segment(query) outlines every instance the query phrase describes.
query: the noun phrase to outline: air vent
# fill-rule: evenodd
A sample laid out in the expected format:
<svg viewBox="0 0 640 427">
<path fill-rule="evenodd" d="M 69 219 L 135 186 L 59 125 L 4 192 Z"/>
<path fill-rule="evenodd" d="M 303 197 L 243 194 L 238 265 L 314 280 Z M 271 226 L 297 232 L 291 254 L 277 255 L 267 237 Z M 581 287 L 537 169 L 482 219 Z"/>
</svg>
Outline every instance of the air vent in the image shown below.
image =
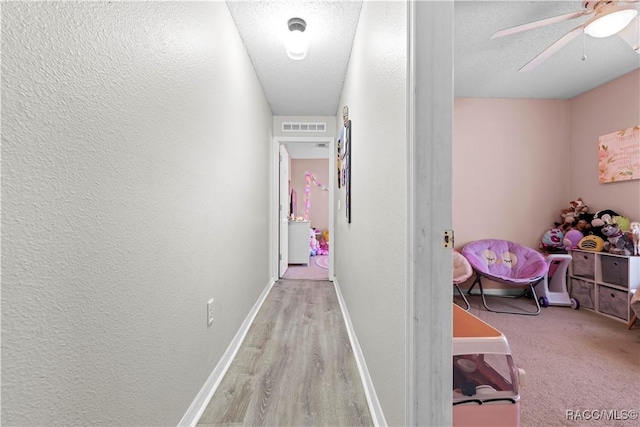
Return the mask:
<svg viewBox="0 0 640 427">
<path fill-rule="evenodd" d="M 324 148 L 328 147 L 328 144 L 326 143 L 318 143 L 317 142 L 316 147 L 320 148 Z"/>
<path fill-rule="evenodd" d="M 282 122 L 282 131 L 287 132 L 326 132 L 326 123 L 322 122 Z"/>
</svg>

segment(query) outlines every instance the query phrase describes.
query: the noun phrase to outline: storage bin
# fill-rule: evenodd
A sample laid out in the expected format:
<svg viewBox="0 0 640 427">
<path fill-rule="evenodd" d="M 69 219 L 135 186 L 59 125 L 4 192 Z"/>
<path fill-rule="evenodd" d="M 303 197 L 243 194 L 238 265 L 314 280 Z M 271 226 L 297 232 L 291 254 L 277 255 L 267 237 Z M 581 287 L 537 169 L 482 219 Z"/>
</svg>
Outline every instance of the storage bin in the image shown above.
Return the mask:
<svg viewBox="0 0 640 427">
<path fill-rule="evenodd" d="M 595 253 L 579 252 L 575 252 L 575 250 L 572 254 L 572 269 L 573 275 L 585 277 L 593 279 L 595 276 Z"/>
<path fill-rule="evenodd" d="M 607 255 L 601 255 L 600 259 L 602 272 L 602 281 L 608 283 L 628 288 L 629 284 L 628 277 L 628 259 L 623 257 L 619 257 Z"/>
<path fill-rule="evenodd" d="M 578 300 L 581 307 L 592 309 L 595 309 L 594 302 L 595 301 L 594 294 L 594 283 L 574 278 L 571 278 L 571 286 L 570 296 Z"/>
<path fill-rule="evenodd" d="M 629 294 L 627 291 L 611 288 L 604 286 L 600 286 L 598 292 L 598 297 L 599 311 L 628 321 Z"/>
</svg>

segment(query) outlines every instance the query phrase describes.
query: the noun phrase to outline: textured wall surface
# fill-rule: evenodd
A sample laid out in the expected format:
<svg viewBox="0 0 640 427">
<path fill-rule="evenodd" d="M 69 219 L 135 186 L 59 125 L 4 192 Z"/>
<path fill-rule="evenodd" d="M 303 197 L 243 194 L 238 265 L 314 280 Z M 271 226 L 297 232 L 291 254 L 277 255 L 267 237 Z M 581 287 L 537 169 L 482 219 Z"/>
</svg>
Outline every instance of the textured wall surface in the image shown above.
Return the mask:
<svg viewBox="0 0 640 427">
<path fill-rule="evenodd" d="M 364 2 L 337 117 L 338 127 L 342 122 L 342 107 L 348 105 L 352 125 L 352 224 L 346 224 L 344 190 L 335 192 L 342 207 L 336 214 L 335 263 L 336 273 L 360 344 L 387 422 L 391 425 L 405 425 L 405 360 L 406 280 L 406 66 L 406 4 L 401 2 Z"/>
<path fill-rule="evenodd" d="M 598 137 L 640 125 L 640 70 L 636 70 L 610 82 L 570 100 L 571 122 L 569 191 L 575 197 L 582 196 L 592 212 L 609 209 L 636 221 L 640 221 L 640 181 L 635 180 L 603 184 L 598 181 L 598 160 L 597 155 Z"/>
<path fill-rule="evenodd" d="M 455 102 L 453 161 L 454 228 L 456 232 L 456 248 L 479 238 L 508 238 L 536 248 L 544 232 L 560 219 L 561 209 L 568 207 L 568 202 L 581 196 L 592 213 L 605 209 L 611 209 L 632 219 L 640 219 L 640 183 L 636 180 L 605 184 L 598 182 L 598 137 L 640 124 L 640 72 L 635 71 L 570 100 L 499 99 L 457 98 Z M 524 214 L 528 215 L 527 225 L 513 220 Z"/>
<path fill-rule="evenodd" d="M 4 425 L 176 425 L 206 380 L 269 279 L 268 260 L 268 148 L 272 133 L 272 114 L 224 2 L 25 2 L 2 4 L 2 421 Z M 214 325 L 206 327 L 206 300 L 216 297 Z"/>
<path fill-rule="evenodd" d="M 457 248 L 477 239 L 498 238 L 513 240 L 537 249 L 543 233 L 560 219 L 560 210 L 579 194 L 567 198 L 567 184 L 569 156 L 568 143 L 570 132 L 568 123 L 569 103 L 564 100 L 501 99 L 457 98 L 454 104 L 453 179 L 453 223 Z"/>
</svg>

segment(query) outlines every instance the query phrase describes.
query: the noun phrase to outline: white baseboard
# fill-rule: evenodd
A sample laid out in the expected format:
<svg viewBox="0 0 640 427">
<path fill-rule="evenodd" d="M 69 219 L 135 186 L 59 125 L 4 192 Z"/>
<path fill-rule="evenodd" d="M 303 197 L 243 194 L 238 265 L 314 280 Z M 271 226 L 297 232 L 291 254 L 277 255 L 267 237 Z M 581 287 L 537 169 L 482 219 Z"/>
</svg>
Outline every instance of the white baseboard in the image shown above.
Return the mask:
<svg viewBox="0 0 640 427">
<path fill-rule="evenodd" d="M 188 409 L 179 423 L 178 427 L 191 427 L 196 425 L 203 413 L 237 353 L 249 329 L 275 282 L 271 279 L 245 319 L 229 346 Z"/>
<path fill-rule="evenodd" d="M 334 277 L 333 282 L 348 334 L 354 354 L 360 375 L 369 408 L 372 418 L 374 426 L 378 427 L 386 427 L 387 423 L 385 418 L 371 378 L 360 346 L 357 338 L 337 280 Z"/>
</svg>

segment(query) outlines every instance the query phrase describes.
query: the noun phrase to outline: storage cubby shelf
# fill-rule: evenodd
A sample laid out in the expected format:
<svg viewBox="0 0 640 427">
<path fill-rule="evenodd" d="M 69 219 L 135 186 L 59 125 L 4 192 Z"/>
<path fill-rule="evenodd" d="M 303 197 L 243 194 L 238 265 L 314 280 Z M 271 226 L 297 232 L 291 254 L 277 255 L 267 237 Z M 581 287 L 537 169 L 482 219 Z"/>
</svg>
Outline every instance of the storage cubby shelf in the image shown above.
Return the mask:
<svg viewBox="0 0 640 427">
<path fill-rule="evenodd" d="M 640 257 L 616 255 L 603 252 L 592 252 L 580 250 L 570 250 L 572 260 L 569 271 L 569 284 L 571 297 L 578 299 L 581 307 L 589 309 L 617 320 L 627 322 L 633 314 L 629 305 L 631 297 L 640 284 Z"/>
</svg>

